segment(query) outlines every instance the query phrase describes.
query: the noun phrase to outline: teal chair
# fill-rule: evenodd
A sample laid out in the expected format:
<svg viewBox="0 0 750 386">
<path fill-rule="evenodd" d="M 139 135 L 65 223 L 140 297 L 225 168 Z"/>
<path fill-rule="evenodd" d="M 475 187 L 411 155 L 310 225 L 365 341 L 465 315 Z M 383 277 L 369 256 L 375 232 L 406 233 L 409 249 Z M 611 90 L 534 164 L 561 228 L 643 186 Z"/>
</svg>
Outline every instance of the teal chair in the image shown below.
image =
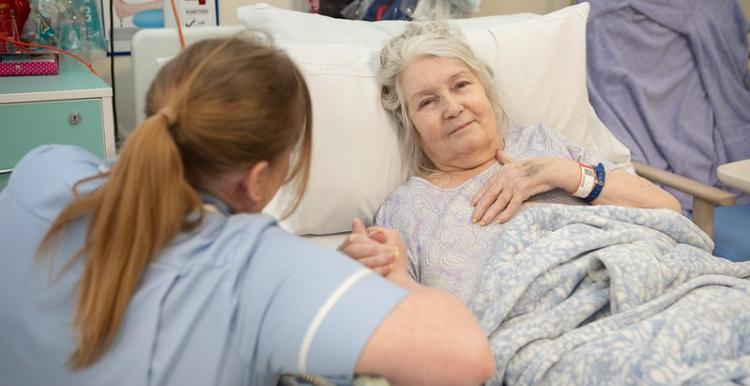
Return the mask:
<svg viewBox="0 0 750 386">
<path fill-rule="evenodd" d="M 735 261 L 750 261 L 750 205 L 736 205 L 715 208 L 714 219 L 714 235 L 715 247 L 714 254 Z M 750 160 L 744 160 L 719 166 L 717 173 L 721 182 L 725 185 L 746 193 L 750 194 Z"/>
<path fill-rule="evenodd" d="M 715 208 L 714 221 L 714 240 L 715 244 L 714 255 L 726 258 L 737 262 L 750 260 L 750 205 L 737 205 L 728 207 L 719 207 Z"/>
</svg>

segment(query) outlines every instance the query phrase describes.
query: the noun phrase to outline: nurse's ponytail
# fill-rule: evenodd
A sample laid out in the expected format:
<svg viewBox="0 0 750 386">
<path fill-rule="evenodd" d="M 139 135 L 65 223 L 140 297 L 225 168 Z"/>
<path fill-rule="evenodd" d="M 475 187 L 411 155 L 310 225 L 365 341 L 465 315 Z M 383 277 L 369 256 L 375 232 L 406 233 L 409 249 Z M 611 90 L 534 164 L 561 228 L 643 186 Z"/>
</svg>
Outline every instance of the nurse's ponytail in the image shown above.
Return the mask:
<svg viewBox="0 0 750 386">
<path fill-rule="evenodd" d="M 130 135 L 111 171 L 102 177 L 107 180 L 90 194 L 79 196 L 60 213 L 40 246 L 40 254 L 48 250 L 71 222 L 84 218 L 89 221 L 85 243 L 75 257 L 84 259 L 85 267 L 77 292 L 77 306 L 75 312 L 76 347 L 67 364 L 72 368 L 80 369 L 90 365 L 105 353 L 115 340 L 129 305 L 149 264 L 178 232 L 190 230 L 201 223 L 203 210 L 198 190 L 213 191 L 209 183 L 226 172 L 249 167 L 260 161 L 274 162 L 288 149 L 297 148 L 295 159 L 288 181 L 297 177 L 297 195 L 289 210 L 297 206 L 307 181 L 311 148 L 311 102 L 304 79 L 297 68 L 286 55 L 255 37 L 239 37 L 201 41 L 189 47 L 160 70 L 147 95 L 147 119 Z"/>
</svg>

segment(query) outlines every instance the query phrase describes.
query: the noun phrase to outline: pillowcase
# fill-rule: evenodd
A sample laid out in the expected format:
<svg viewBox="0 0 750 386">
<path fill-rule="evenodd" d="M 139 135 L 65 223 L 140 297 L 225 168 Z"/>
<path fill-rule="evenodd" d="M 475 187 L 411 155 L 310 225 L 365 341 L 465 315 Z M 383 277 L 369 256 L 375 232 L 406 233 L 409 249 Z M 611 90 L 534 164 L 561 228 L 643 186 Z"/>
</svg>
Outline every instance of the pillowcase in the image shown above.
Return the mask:
<svg viewBox="0 0 750 386">
<path fill-rule="evenodd" d="M 277 42 L 282 45 L 286 43 L 301 44 L 323 44 L 353 46 L 374 46 L 378 53 L 387 40 L 403 31 L 408 22 L 390 20 L 374 22 L 340 19 L 296 11 L 276 8 L 264 3 L 255 5 L 239 7 L 237 11 L 238 18 L 246 27 L 264 30 L 271 33 Z M 528 13 L 518 13 L 520 14 L 502 15 L 450 20 L 464 31 L 483 30 L 503 24 L 508 24 L 527 20 L 537 15 Z"/>
<path fill-rule="evenodd" d="M 323 16 L 278 9 L 262 4 L 238 8 L 238 17 L 247 27 L 265 29 L 300 67 L 308 83 L 313 103 L 313 148 L 311 174 L 307 192 L 297 211 L 281 224 L 296 234 L 326 234 L 350 231 L 352 218 L 358 217 L 370 222 L 385 197 L 404 182 L 395 125 L 381 105 L 377 78 L 380 51 L 386 41 L 404 30 L 406 21 L 369 22 L 335 19 Z M 583 3 L 541 16 L 525 14 L 486 17 L 450 21 L 460 27 L 475 53 L 492 67 L 501 104 L 513 127 L 541 123 L 577 143 L 595 149 L 620 166 L 629 164 L 629 151 L 613 137 L 596 116 L 588 100 L 586 84 L 585 35 L 589 4 Z M 290 201 L 290 191 L 283 188 L 265 211 L 278 216 Z"/>
</svg>

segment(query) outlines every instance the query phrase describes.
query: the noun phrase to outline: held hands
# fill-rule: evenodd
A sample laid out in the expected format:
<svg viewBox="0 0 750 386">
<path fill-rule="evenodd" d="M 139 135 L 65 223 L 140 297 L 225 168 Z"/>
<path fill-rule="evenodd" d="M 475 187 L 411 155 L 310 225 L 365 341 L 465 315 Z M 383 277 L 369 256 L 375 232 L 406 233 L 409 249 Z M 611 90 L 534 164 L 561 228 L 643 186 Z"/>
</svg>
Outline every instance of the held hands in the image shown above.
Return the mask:
<svg viewBox="0 0 750 386">
<path fill-rule="evenodd" d="M 352 223 L 352 232 L 336 250 L 346 254 L 377 273 L 385 277 L 402 274 L 408 275 L 406 260 L 406 249 L 405 244 L 402 240 L 398 231 L 391 229 L 373 226 L 366 229 L 361 220 L 355 218 Z"/>
<path fill-rule="evenodd" d="M 555 187 L 545 181 L 545 177 L 548 167 L 553 160 L 549 158 L 539 158 L 517 161 L 502 150 L 498 150 L 496 157 L 503 167 L 491 177 L 489 181 L 472 199 L 472 204 L 475 208 L 471 220 L 485 226 L 493 221 L 500 223 L 504 223 L 511 219 L 518 211 L 522 203 L 532 196 L 550 190 Z"/>
</svg>

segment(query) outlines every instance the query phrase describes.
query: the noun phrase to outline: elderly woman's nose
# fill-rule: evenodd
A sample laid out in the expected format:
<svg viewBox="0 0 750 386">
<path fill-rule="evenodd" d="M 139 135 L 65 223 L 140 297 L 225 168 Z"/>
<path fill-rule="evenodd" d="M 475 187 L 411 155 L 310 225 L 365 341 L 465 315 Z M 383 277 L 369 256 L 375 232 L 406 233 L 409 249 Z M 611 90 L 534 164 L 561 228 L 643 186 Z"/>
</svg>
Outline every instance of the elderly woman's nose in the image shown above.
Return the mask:
<svg viewBox="0 0 750 386">
<path fill-rule="evenodd" d="M 453 96 L 447 96 L 443 98 L 444 108 L 444 115 L 446 118 L 450 118 L 458 116 L 462 112 L 464 107 L 460 100 Z"/>
</svg>

